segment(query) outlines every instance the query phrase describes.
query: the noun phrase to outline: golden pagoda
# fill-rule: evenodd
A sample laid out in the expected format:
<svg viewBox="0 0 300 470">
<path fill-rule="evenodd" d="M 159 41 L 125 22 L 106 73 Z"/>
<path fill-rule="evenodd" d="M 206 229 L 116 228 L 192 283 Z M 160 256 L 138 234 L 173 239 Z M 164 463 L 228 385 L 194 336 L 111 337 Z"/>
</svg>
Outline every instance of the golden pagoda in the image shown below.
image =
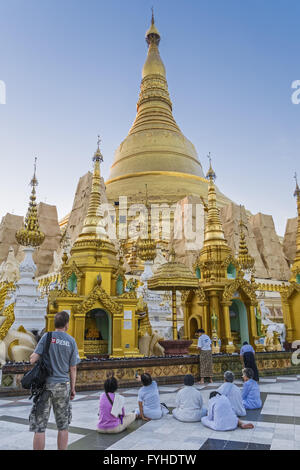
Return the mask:
<svg viewBox="0 0 300 470">
<path fill-rule="evenodd" d="M 146 40 L 148 47 L 147 58 L 142 70 L 142 77 L 136 117 L 128 135 L 116 150 L 114 159 L 106 185 L 107 189 L 107 196 L 110 202 L 118 201 L 120 195 L 128 197 L 128 203 L 139 202 L 143 194 L 145 183 L 151 190 L 151 202 L 172 204 L 191 194 L 207 197 L 207 181 L 204 177 L 203 171 L 194 146 L 183 134 L 175 121 L 172 112 L 172 103 L 169 94 L 165 67 L 159 53 L 159 45 L 161 37 L 154 22 L 154 17 L 152 12 L 151 26 L 146 33 Z M 229 203 L 229 199 L 217 191 L 218 203 L 222 205 Z"/>
<path fill-rule="evenodd" d="M 70 315 L 70 323 L 69 332 L 76 340 L 80 357 L 93 356 L 128 357 L 140 355 L 137 343 L 137 336 L 138 320 L 135 314 L 136 312 L 137 298 L 135 292 L 126 293 L 124 273 L 120 264 L 120 258 L 114 245 L 109 239 L 106 229 L 106 225 L 101 208 L 100 177 L 100 163 L 103 159 L 99 146 L 100 139 L 98 139 L 98 146 L 93 158 L 94 166 L 88 210 L 82 230 L 71 250 L 69 260 L 65 253 L 60 274 L 60 286 L 50 292 L 47 319 L 47 331 L 53 330 L 55 313 L 62 310 L 68 311 Z"/>
<path fill-rule="evenodd" d="M 250 343 L 257 348 L 258 335 L 255 315 L 257 302 L 255 288 L 252 283 L 246 280 L 239 261 L 243 264 L 244 268 L 252 266 L 252 260 L 247 255 L 248 250 L 242 235 L 240 245 L 239 260 L 234 257 L 226 241 L 220 218 L 214 181 L 216 176 L 211 164 L 211 159 L 209 154 L 210 166 L 207 174 L 208 184 L 208 202 L 205 206 L 206 219 L 203 246 L 193 267 L 199 280 L 199 287 L 187 296 L 184 311 L 185 337 L 195 341 L 191 348 L 191 352 L 196 352 L 196 342 L 195 333 L 197 329 L 202 328 L 210 335 L 214 332 L 221 341 L 222 352 L 231 353 L 245 341 Z"/>
</svg>

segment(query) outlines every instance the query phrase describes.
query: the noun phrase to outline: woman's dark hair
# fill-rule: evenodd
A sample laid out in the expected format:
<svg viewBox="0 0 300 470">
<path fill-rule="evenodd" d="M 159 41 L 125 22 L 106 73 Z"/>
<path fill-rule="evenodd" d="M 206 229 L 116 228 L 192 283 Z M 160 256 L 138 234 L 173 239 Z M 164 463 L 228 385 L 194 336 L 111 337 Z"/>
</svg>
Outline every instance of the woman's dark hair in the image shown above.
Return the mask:
<svg viewBox="0 0 300 470">
<path fill-rule="evenodd" d="M 113 393 L 117 390 L 118 386 L 118 383 L 115 377 L 108 377 L 104 383 L 104 389 L 106 393 Z"/>
<path fill-rule="evenodd" d="M 251 379 L 254 377 L 254 373 L 252 369 L 250 368 L 244 368 L 242 371 L 243 375 L 247 376 L 250 380 Z"/>
<path fill-rule="evenodd" d="M 69 315 L 66 311 L 57 312 L 54 318 L 54 324 L 55 328 L 64 328 L 69 322 Z"/>
<path fill-rule="evenodd" d="M 244 340 L 243 345 L 248 345 L 248 343 L 249 342 L 245 341 Z"/>
<path fill-rule="evenodd" d="M 144 386 L 147 386 L 151 384 L 152 382 L 152 378 L 150 374 L 148 373 L 143 373 L 145 374 L 141 374 L 141 381 Z"/>
<path fill-rule="evenodd" d="M 201 328 L 202 329 L 197 329 L 196 333 L 205 333 L 205 330 Z"/>
<path fill-rule="evenodd" d="M 210 399 L 218 395 L 222 395 L 218 392 L 216 391 L 214 391 L 210 393 L 209 398 Z"/>
<path fill-rule="evenodd" d="M 190 374 L 186 374 L 184 378 L 184 385 L 189 386 L 195 385 L 194 384 L 194 376 Z"/>
</svg>

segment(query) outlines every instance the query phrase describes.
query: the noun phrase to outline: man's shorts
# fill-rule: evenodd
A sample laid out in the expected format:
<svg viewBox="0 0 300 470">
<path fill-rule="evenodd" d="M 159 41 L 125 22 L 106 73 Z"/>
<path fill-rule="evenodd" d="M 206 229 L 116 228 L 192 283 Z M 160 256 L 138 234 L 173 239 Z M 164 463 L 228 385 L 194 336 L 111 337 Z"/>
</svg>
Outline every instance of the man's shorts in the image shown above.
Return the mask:
<svg viewBox="0 0 300 470">
<path fill-rule="evenodd" d="M 47 383 L 44 391 L 33 406 L 29 418 L 29 430 L 38 433 L 44 433 L 48 423 L 52 404 L 56 423 L 58 431 L 67 430 L 71 422 L 72 414 L 72 408 L 70 400 L 70 382 L 64 383 Z"/>
</svg>

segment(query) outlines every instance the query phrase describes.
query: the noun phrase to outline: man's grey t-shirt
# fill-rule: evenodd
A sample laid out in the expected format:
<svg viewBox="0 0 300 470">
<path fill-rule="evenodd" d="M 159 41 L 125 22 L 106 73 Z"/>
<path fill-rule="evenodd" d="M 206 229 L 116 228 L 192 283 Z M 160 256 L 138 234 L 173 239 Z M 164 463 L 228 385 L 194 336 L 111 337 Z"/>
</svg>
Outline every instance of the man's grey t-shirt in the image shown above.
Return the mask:
<svg viewBox="0 0 300 470">
<path fill-rule="evenodd" d="M 46 381 L 48 383 L 62 383 L 70 381 L 69 372 L 70 366 L 76 366 L 80 361 L 79 355 L 75 339 L 67 333 L 60 331 L 54 331 L 52 334 L 52 342 L 50 343 L 49 352 L 50 359 L 53 370 L 53 375 L 49 376 Z M 46 343 L 47 333 L 45 333 L 40 340 L 34 352 L 40 355 L 43 353 Z"/>
</svg>

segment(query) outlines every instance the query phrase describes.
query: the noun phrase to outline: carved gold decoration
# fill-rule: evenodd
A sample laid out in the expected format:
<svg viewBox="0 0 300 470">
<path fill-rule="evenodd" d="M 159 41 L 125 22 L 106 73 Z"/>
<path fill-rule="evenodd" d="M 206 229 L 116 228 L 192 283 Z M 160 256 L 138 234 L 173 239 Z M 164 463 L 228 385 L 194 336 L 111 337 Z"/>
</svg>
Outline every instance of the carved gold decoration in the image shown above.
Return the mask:
<svg viewBox="0 0 300 470">
<path fill-rule="evenodd" d="M 231 281 L 226 285 L 226 286 L 224 290 L 223 295 L 222 297 L 223 301 L 229 301 L 232 299 L 234 292 L 236 292 L 239 288 L 247 295 L 250 300 L 252 305 L 257 305 L 258 301 L 257 301 L 255 289 L 253 288 L 252 284 L 247 281 L 243 279 L 236 279 Z"/>
<path fill-rule="evenodd" d="M 77 313 L 86 314 L 90 310 L 97 301 L 100 301 L 103 305 L 105 309 L 109 312 L 114 315 L 114 314 L 118 315 L 122 314 L 122 306 L 120 305 L 108 295 L 104 289 L 100 286 L 96 285 L 90 294 L 88 295 L 86 299 L 82 301 L 79 305 L 75 305 L 73 308 L 74 313 L 79 314 Z"/>
<path fill-rule="evenodd" d="M 249 254 L 247 245 L 245 239 L 245 235 L 243 229 L 245 227 L 248 231 L 246 224 L 242 222 L 242 218 L 240 215 L 240 220 L 239 224 L 240 228 L 240 239 L 239 246 L 238 263 L 240 268 L 245 271 L 252 271 L 254 267 L 254 263 L 255 261 L 253 257 Z"/>
<path fill-rule="evenodd" d="M 14 305 L 13 303 L 4 309 L 4 310 L 1 315 L 5 317 L 6 317 L 4 321 L 0 327 L 0 340 L 3 340 L 6 336 L 9 330 L 13 324 L 15 320 L 14 309 Z"/>
<path fill-rule="evenodd" d="M 37 214 L 36 195 L 36 191 L 35 189 L 38 183 L 36 176 L 36 160 L 35 158 L 34 173 L 31 183 L 32 189 L 29 206 L 25 220 L 24 228 L 17 231 L 16 235 L 16 239 L 18 243 L 22 246 L 29 246 L 36 247 L 40 246 L 43 242 L 45 238 L 45 234 L 40 230 L 39 225 Z"/>
<path fill-rule="evenodd" d="M 76 276 L 78 284 L 78 292 L 80 289 L 80 285 L 81 279 L 83 275 L 82 271 L 79 269 L 75 261 L 73 259 L 70 265 L 63 264 L 61 271 L 61 287 L 63 290 L 67 290 L 67 286 L 70 276 L 74 273 Z"/>
<path fill-rule="evenodd" d="M 95 354 L 97 355 L 108 354 L 108 341 L 102 340 L 85 340 L 84 343 L 84 348 L 85 354 Z"/>
</svg>

